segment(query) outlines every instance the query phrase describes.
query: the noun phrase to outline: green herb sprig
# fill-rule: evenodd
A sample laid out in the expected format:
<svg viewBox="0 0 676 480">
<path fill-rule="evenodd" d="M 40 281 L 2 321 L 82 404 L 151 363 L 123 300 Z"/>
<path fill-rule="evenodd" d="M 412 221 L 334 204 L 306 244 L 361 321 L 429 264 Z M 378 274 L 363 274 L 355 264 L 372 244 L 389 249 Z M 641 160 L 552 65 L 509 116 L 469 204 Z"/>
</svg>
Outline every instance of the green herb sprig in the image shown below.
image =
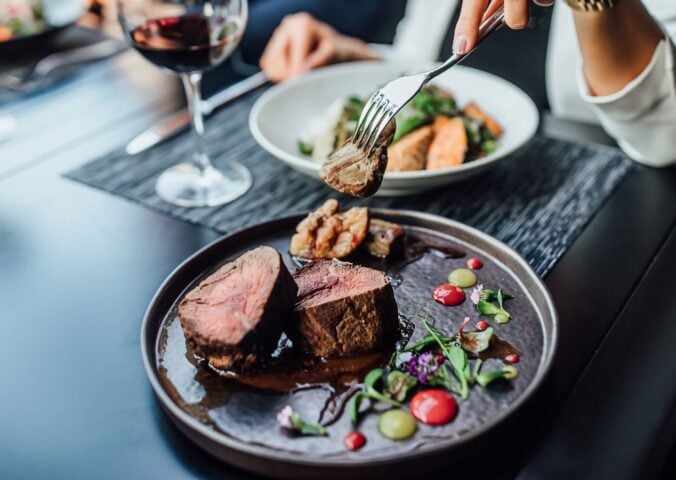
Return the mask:
<svg viewBox="0 0 676 480">
<path fill-rule="evenodd" d="M 294 411 L 291 406 L 286 405 L 277 415 L 277 420 L 280 425 L 285 428 L 303 435 L 320 436 L 328 436 L 328 431 L 321 425 L 303 420 L 299 413 Z"/>
<path fill-rule="evenodd" d="M 383 379 L 386 370 L 379 368 L 372 370 L 365 376 L 363 390 L 356 392 L 347 403 L 346 408 L 354 426 L 358 423 L 361 404 L 366 399 L 383 402 L 395 407 L 401 407 L 409 390 L 415 386 L 417 380 L 409 375 L 399 371 L 394 371 L 389 372 L 384 381 L 386 393 L 379 391 L 376 387 Z M 412 378 L 415 383 L 411 383 Z M 402 377 L 406 376 L 411 378 Z"/>
<path fill-rule="evenodd" d="M 502 324 L 509 322 L 512 316 L 505 310 L 503 302 L 506 300 L 513 298 L 511 295 L 504 293 L 501 288 L 496 291 L 488 289 L 484 289 L 480 286 L 472 293 L 473 301 L 476 299 L 476 306 L 478 311 L 484 315 L 492 315 L 497 323 Z"/>
</svg>

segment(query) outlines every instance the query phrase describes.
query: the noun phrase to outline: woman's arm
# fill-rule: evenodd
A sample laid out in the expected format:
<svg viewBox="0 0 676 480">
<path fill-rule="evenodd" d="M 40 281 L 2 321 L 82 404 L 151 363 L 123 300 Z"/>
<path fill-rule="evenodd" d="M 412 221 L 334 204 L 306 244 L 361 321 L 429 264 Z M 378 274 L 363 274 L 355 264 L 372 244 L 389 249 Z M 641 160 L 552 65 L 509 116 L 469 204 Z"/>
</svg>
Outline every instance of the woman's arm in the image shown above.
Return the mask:
<svg viewBox="0 0 676 480">
<path fill-rule="evenodd" d="M 597 12 L 573 10 L 573 14 L 583 61 L 583 70 L 590 94 L 597 96 L 604 96 L 618 92 L 638 76 L 650 63 L 657 45 L 663 37 L 661 29 L 645 8 L 640 0 L 621 0 L 613 7 Z"/>
</svg>

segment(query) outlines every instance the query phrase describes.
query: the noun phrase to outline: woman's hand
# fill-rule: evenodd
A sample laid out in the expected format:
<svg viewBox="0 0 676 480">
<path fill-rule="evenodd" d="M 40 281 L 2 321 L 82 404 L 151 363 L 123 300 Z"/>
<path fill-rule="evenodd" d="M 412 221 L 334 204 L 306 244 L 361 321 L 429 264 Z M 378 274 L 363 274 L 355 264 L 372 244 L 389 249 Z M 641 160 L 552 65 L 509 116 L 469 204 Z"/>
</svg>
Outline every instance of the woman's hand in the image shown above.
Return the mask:
<svg viewBox="0 0 676 480">
<path fill-rule="evenodd" d="M 330 26 L 317 20 L 306 12 L 286 16 L 274 32 L 261 58 L 260 65 L 262 69 L 271 81 L 277 82 L 287 80 L 298 76 L 312 69 L 332 63 L 353 60 L 366 60 L 379 58 L 376 52 L 365 43 L 358 39 L 341 35 Z"/>
<path fill-rule="evenodd" d="M 454 53 L 463 54 L 471 50 L 477 42 L 479 25 L 501 6 L 504 5 L 505 17 L 505 24 L 512 29 L 523 29 L 528 25 L 530 18 L 530 0 L 492 0 L 489 6 L 489 0 L 463 0 L 460 14 L 455 31 L 453 49 Z M 554 0 L 533 0 L 538 6 L 551 6 Z"/>
</svg>

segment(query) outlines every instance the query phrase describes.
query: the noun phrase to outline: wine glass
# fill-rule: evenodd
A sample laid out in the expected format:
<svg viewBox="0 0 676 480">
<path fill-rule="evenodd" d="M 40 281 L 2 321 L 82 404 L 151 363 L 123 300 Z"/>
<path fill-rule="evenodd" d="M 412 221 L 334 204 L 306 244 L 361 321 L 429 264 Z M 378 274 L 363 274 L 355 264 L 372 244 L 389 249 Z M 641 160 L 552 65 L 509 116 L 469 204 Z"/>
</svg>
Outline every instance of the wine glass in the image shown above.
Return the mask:
<svg viewBox="0 0 676 480">
<path fill-rule="evenodd" d="M 252 178 L 249 170 L 239 163 L 221 158 L 211 160 L 204 150 L 203 142 L 204 128 L 201 103 L 201 81 L 203 73 L 223 62 L 237 47 L 244 31 L 248 13 L 247 0 L 117 0 L 119 20 L 132 45 L 148 60 L 165 70 L 180 75 L 186 91 L 196 149 L 190 160 L 174 166 L 164 171 L 157 180 L 156 191 L 161 198 L 172 204 L 188 207 L 217 206 L 230 202 L 243 195 L 252 186 Z"/>
</svg>

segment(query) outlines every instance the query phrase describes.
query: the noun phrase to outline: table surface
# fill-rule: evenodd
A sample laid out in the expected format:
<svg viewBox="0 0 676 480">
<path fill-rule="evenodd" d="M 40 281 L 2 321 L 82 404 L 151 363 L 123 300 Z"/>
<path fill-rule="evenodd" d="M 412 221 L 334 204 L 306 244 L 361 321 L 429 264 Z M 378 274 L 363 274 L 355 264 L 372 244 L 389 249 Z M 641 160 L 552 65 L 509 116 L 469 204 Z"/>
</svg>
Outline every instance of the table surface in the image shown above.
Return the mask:
<svg viewBox="0 0 676 480">
<path fill-rule="evenodd" d="M 16 116 L 19 127 L 16 137 L 0 146 L 0 299 L 4 345 L 0 350 L 0 478 L 254 478 L 212 458 L 185 439 L 162 412 L 145 377 L 140 355 L 139 334 L 143 313 L 156 288 L 180 261 L 217 237 L 215 232 L 169 218 L 133 203 L 63 178 L 60 174 L 125 144 L 138 132 L 179 108 L 183 102 L 176 80 L 147 65 L 133 51 L 85 69 L 78 76 L 45 93 L 0 106 L 0 112 Z M 635 168 L 545 280 L 560 312 L 561 339 L 554 367 L 531 412 L 523 413 L 519 423 L 500 433 L 490 451 L 494 466 L 478 470 L 478 478 L 666 478 L 673 475 L 673 447 L 676 437 L 676 363 L 671 352 L 676 341 L 676 300 L 673 270 L 676 265 L 676 169 L 659 170 Z M 544 118 L 543 129 L 550 134 L 580 141 L 609 142 L 598 128 Z"/>
</svg>

